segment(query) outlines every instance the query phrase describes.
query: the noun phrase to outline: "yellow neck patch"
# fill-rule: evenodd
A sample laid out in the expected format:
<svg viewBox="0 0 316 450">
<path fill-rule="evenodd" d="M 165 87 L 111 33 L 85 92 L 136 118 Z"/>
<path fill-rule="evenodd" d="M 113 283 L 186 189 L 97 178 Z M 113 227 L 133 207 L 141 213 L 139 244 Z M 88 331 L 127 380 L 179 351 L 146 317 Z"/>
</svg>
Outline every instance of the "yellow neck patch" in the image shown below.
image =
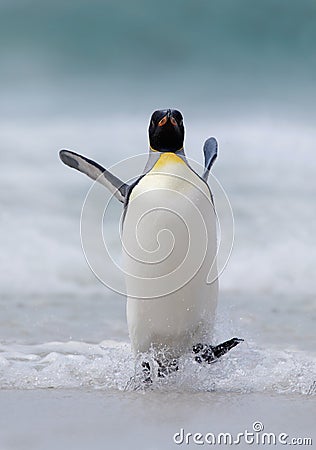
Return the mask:
<svg viewBox="0 0 316 450">
<path fill-rule="evenodd" d="M 164 154 L 163 152 L 155 164 L 153 168 L 156 169 L 161 169 L 168 164 L 177 164 L 182 163 L 180 164 L 185 164 L 185 163 L 182 158 L 178 156 L 174 153 L 170 152 L 165 152 Z"/>
</svg>

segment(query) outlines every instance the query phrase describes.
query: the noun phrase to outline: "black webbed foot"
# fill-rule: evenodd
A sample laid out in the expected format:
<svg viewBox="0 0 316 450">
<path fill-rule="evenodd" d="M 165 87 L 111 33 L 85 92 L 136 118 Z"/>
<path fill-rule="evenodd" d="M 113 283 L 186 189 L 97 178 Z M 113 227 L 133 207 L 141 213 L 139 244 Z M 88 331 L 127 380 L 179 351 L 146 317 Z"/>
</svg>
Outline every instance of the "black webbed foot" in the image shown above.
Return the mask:
<svg viewBox="0 0 316 450">
<path fill-rule="evenodd" d="M 218 360 L 221 356 L 225 354 L 241 342 L 243 342 L 243 339 L 233 338 L 220 344 L 216 346 L 211 346 L 213 345 L 199 343 L 194 346 L 192 350 L 195 355 L 195 360 L 199 363 L 206 362 L 209 364 L 214 362 Z"/>
<path fill-rule="evenodd" d="M 157 374 L 159 378 L 164 378 L 174 372 L 178 370 L 178 361 L 175 359 L 157 359 L 156 361 L 158 365 L 158 370 Z M 154 376 L 153 369 L 148 361 L 144 361 L 141 363 L 142 371 L 142 382 L 147 385 L 153 382 L 152 376 Z"/>
<path fill-rule="evenodd" d="M 158 366 L 158 377 L 163 378 L 178 370 L 178 362 L 176 359 L 173 359 L 169 360 L 157 360 Z"/>
<path fill-rule="evenodd" d="M 142 381 L 143 383 L 148 384 L 152 383 L 151 374 L 151 367 L 148 361 L 143 361 L 141 364 L 142 368 L 142 372 L 143 376 Z"/>
<path fill-rule="evenodd" d="M 125 387 L 125 390 L 131 390 L 136 391 L 148 388 L 152 385 L 153 381 L 151 377 L 151 366 L 149 362 L 147 361 L 142 361 L 139 367 L 138 363 L 136 363 L 135 368 L 135 374 L 130 379 L 127 383 Z"/>
</svg>

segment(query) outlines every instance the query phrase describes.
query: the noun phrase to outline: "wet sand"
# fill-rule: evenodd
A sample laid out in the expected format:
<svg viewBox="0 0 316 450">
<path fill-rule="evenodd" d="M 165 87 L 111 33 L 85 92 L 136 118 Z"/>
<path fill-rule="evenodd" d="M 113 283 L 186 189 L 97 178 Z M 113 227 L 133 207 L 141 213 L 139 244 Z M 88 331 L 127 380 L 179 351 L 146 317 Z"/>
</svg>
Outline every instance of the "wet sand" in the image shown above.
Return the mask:
<svg viewBox="0 0 316 450">
<path fill-rule="evenodd" d="M 264 426 L 264 431 L 268 433 L 285 433 L 291 437 L 311 437 L 316 442 L 314 422 L 316 407 L 316 396 L 217 393 L 200 393 L 128 392 L 93 390 L 47 390 L 1 390 L 0 395 L 0 450 L 64 450 L 145 449 L 199 448 L 201 446 L 193 443 L 177 445 L 173 442 L 173 436 L 183 428 L 185 433 L 207 432 L 218 433 L 223 432 L 236 434 L 245 430 L 252 431 L 253 422 L 260 421 Z M 241 443 L 238 448 L 248 448 L 253 446 Z M 285 448 L 280 442 L 272 448 Z M 204 448 L 210 446 L 205 443 Z"/>
</svg>

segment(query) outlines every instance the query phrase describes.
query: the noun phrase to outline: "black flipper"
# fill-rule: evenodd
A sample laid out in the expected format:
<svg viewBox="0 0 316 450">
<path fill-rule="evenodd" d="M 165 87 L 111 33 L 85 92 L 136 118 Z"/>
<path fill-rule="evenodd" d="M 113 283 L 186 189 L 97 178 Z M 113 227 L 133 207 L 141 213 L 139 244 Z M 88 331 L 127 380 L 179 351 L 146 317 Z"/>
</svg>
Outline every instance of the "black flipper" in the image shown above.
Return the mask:
<svg viewBox="0 0 316 450">
<path fill-rule="evenodd" d="M 216 140 L 213 136 L 205 141 L 203 148 L 204 156 L 204 170 L 203 177 L 202 175 L 203 180 L 207 182 L 210 170 L 215 161 L 217 157 L 217 153 L 218 145 Z"/>
<path fill-rule="evenodd" d="M 127 192 L 129 185 L 125 183 L 115 176 L 110 172 L 94 161 L 87 158 L 74 152 L 67 150 L 62 150 L 58 153 L 62 162 L 70 167 L 75 169 L 87 175 L 94 180 L 96 180 L 109 189 L 112 194 L 120 201 L 124 203 Z"/>
<path fill-rule="evenodd" d="M 195 360 L 199 363 L 206 362 L 210 364 L 214 362 L 229 351 L 240 343 L 245 340 L 237 338 L 233 338 L 220 344 L 216 346 L 212 346 L 208 344 L 203 344 L 199 343 L 193 347 L 193 352 L 196 356 L 195 355 Z"/>
</svg>

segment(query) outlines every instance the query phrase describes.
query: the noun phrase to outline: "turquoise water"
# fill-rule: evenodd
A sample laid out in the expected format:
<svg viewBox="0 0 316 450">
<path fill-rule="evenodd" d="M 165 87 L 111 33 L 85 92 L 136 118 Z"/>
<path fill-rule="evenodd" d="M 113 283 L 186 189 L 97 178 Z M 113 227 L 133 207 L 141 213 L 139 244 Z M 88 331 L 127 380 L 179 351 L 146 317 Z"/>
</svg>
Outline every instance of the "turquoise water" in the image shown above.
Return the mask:
<svg viewBox="0 0 316 450">
<path fill-rule="evenodd" d="M 195 117 L 202 110 L 211 120 L 219 114 L 234 116 L 251 108 L 258 114 L 275 112 L 289 116 L 308 116 L 314 109 L 316 57 L 314 52 L 316 7 L 314 0 L 293 1 L 269 0 L 255 5 L 251 0 L 195 1 L 137 1 L 130 2 L 93 0 L 89 2 L 77 1 L 70 4 L 60 1 L 43 3 L 35 0 L 21 2 L 2 1 L 0 5 L 0 46 L 2 65 L 0 77 L 2 102 L 1 115 L 12 117 L 28 114 L 42 117 L 47 114 L 66 115 L 88 114 L 89 116 L 106 112 L 144 112 L 168 104 L 188 109 L 188 113 Z"/>
</svg>

